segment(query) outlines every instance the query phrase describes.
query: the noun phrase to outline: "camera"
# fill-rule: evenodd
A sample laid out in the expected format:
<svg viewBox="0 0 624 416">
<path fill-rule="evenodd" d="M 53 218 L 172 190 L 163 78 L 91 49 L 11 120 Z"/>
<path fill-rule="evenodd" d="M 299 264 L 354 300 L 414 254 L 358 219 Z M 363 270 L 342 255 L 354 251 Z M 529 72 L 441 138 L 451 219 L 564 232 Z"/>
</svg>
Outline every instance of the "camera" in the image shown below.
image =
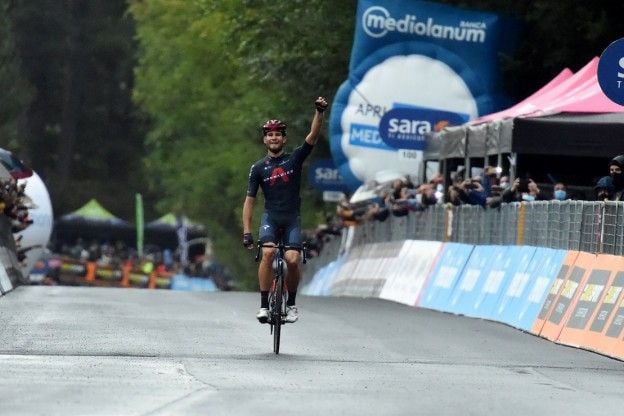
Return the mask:
<svg viewBox="0 0 624 416">
<path fill-rule="evenodd" d="M 518 191 L 521 192 L 529 192 L 528 183 L 529 185 L 529 179 L 525 178 L 520 178 L 519 180 Z"/>
</svg>

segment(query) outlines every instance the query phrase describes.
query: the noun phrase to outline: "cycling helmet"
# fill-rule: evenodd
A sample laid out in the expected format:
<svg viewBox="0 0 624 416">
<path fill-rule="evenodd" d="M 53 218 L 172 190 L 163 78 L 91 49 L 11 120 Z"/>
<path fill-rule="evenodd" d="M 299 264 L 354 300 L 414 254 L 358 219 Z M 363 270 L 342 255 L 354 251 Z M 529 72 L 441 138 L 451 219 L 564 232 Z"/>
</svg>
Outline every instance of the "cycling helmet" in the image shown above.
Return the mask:
<svg viewBox="0 0 624 416">
<path fill-rule="evenodd" d="M 279 131 L 284 135 L 286 135 L 286 124 L 281 121 L 277 119 L 272 119 L 264 123 L 262 127 L 263 135 L 266 135 L 267 132 L 272 131 Z"/>
</svg>

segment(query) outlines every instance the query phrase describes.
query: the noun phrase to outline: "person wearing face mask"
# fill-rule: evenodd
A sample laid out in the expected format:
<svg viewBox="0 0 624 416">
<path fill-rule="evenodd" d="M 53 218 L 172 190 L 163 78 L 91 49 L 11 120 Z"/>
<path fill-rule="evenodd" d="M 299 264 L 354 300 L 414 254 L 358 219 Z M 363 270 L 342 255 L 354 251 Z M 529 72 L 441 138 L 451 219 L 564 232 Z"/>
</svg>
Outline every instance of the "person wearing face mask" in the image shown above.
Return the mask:
<svg viewBox="0 0 624 416">
<path fill-rule="evenodd" d="M 619 201 L 624 200 L 624 175 L 623 171 L 624 167 L 624 154 L 616 156 L 609 162 L 609 173 L 612 180 L 614 189 L 613 196 L 612 200 Z"/>
<path fill-rule="evenodd" d="M 509 177 L 507 176 L 502 176 L 499 181 L 499 185 L 500 187 L 503 191 L 509 188 L 510 186 Z"/>
<path fill-rule="evenodd" d="M 553 200 L 556 200 L 563 201 L 567 199 L 567 193 L 565 184 L 561 182 L 557 182 L 554 186 L 553 196 Z"/>
</svg>

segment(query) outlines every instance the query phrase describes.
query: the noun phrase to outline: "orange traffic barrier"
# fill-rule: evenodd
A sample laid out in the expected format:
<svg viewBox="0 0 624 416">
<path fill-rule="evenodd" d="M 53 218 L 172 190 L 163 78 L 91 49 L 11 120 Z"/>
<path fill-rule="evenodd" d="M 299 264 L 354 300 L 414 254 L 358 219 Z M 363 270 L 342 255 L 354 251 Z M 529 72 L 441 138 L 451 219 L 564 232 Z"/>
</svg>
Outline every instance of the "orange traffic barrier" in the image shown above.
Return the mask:
<svg viewBox="0 0 624 416">
<path fill-rule="evenodd" d="M 86 269 L 85 280 L 88 281 L 94 281 L 96 277 L 96 266 L 97 268 L 96 262 L 92 261 L 88 261 L 86 264 Z"/>
<path fill-rule="evenodd" d="M 122 279 L 120 283 L 121 287 L 129 287 L 130 285 L 130 273 L 132 269 L 132 261 L 128 259 L 123 263 L 122 270 Z"/>
<path fill-rule="evenodd" d="M 612 290 L 612 285 L 615 279 L 616 271 L 624 265 L 624 261 L 620 256 L 606 255 L 598 255 L 593 263 L 582 264 L 588 267 L 588 276 L 584 287 L 579 287 L 580 295 L 559 337 L 559 341 L 568 345 L 588 347 L 593 349 L 602 350 L 601 341 L 607 321 L 621 290 L 617 291 Z"/>
<path fill-rule="evenodd" d="M 157 286 L 157 274 L 155 270 L 153 270 L 149 275 L 148 288 L 151 289 L 155 289 Z"/>
<path fill-rule="evenodd" d="M 595 263 L 597 255 L 591 253 L 581 252 L 578 256 L 565 281 L 564 281 L 558 296 L 553 303 L 551 311 L 539 335 L 553 341 L 557 341 L 562 330 L 572 313 L 579 299 L 588 280 L 592 266 Z"/>
<path fill-rule="evenodd" d="M 548 319 L 555 305 L 560 293 L 572 270 L 579 253 L 578 251 L 568 251 L 557 276 L 551 287 L 537 318 L 536 319 L 530 332 L 536 335 L 540 335 L 545 323 Z"/>
</svg>

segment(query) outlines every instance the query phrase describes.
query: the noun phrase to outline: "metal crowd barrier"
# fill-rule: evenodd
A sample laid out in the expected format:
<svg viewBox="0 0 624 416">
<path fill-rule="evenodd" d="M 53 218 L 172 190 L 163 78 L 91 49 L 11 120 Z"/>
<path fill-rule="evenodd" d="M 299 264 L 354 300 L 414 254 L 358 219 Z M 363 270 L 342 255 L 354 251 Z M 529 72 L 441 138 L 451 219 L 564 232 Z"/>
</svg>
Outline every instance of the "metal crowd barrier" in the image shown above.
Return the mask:
<svg viewBox="0 0 624 416">
<path fill-rule="evenodd" d="M 502 204 L 499 208 L 484 208 L 480 206 L 464 205 L 459 206 L 441 205 L 432 206 L 421 212 L 413 212 L 403 217 L 394 217 L 390 215 L 386 221 L 371 221 L 355 227 L 352 246 L 368 243 L 412 239 L 457 242 L 480 245 L 527 245 L 619 255 L 624 253 L 624 206 L 624 202 L 573 201 L 542 201 Z"/>
</svg>

